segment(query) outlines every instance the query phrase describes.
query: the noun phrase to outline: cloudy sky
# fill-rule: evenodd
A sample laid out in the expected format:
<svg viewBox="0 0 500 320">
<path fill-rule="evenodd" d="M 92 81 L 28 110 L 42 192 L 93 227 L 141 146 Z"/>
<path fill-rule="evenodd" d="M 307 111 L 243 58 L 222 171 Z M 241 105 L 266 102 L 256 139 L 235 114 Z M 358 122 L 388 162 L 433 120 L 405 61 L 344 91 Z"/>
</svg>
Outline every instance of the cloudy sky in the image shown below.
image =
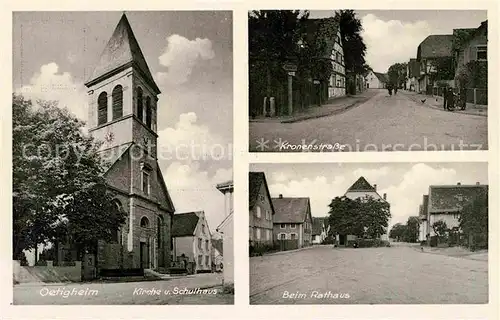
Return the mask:
<svg viewBox="0 0 500 320">
<path fill-rule="evenodd" d="M 250 164 L 250 171 L 261 171 L 265 173 L 271 196 L 276 197 L 281 194 L 286 197 L 310 197 L 312 216 L 326 216 L 328 212 L 328 205 L 335 196 L 343 196 L 349 187 L 361 176 L 365 177 L 371 185 L 377 184 L 377 190 L 380 195 L 387 192 L 387 199 L 391 206 L 392 219 L 390 225 L 400 222 L 405 223 L 409 216 L 418 215 L 419 206 L 423 195 L 428 193 L 429 185 L 453 185 L 459 182 L 463 184 L 474 184 L 478 182 L 488 184 L 487 163 L 385 163 L 375 164 L 359 163 L 329 164 L 315 163 L 313 164 Z"/>
<path fill-rule="evenodd" d="M 232 179 L 232 89 L 233 85 L 232 34 L 232 12 L 179 12 L 126 12 L 127 16 L 152 73 L 162 93 L 159 97 L 158 114 L 159 148 L 182 144 L 189 145 L 206 146 L 205 152 L 199 151 L 188 157 L 184 154 L 168 159 L 159 159 L 166 182 L 178 212 L 205 210 L 210 228 L 214 230 L 224 217 L 223 195 L 215 189 L 215 184 Z M 29 97 L 58 100 L 78 117 L 86 121 L 88 111 L 84 82 L 87 81 L 99 59 L 101 53 L 120 19 L 122 12 L 24 12 L 13 14 L 13 90 Z M 212 151 L 213 157 L 207 156 Z"/>
<path fill-rule="evenodd" d="M 487 11 L 461 10 L 374 10 L 370 11 L 358 10 L 356 15 L 361 19 L 364 31 L 362 35 L 367 46 L 367 52 L 366 59 L 368 63 L 375 71 L 385 73 L 392 64 L 400 62 L 406 62 L 416 57 L 418 45 L 429 35 L 436 34 L 452 34 L 453 28 L 474 28 L 479 26 L 481 22 L 487 19 Z M 324 17 L 332 15 L 332 11 L 317 11 L 313 10 L 310 17 Z"/>
</svg>

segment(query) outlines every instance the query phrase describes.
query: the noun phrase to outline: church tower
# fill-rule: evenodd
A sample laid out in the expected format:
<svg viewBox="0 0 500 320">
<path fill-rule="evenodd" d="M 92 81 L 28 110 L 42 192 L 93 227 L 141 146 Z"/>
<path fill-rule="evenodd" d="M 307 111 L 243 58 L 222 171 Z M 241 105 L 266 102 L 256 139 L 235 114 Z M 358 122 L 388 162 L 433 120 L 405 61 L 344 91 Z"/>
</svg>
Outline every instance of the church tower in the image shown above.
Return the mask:
<svg viewBox="0 0 500 320">
<path fill-rule="evenodd" d="M 94 138 L 102 142 L 100 153 L 108 165 L 105 177 L 110 191 L 115 195 L 116 206 L 127 213 L 127 223 L 119 228 L 115 243 L 99 243 L 97 265 L 101 269 L 132 268 L 169 268 L 171 241 L 171 218 L 175 210 L 164 181 L 157 159 L 157 102 L 160 91 L 152 76 L 126 15 L 123 14 L 111 37 L 103 51 L 91 77 L 85 84 L 88 89 L 89 106 L 88 119 L 89 131 Z"/>
</svg>

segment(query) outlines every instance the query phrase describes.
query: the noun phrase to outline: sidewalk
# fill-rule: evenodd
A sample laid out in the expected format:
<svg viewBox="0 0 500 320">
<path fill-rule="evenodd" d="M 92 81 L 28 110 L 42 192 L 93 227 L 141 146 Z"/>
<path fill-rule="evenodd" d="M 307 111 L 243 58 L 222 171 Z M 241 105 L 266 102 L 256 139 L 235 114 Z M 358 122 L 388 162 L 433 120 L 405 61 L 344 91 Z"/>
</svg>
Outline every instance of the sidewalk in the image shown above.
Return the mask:
<svg viewBox="0 0 500 320">
<path fill-rule="evenodd" d="M 284 123 L 292 123 L 312 119 L 329 116 L 341 113 L 362 103 L 368 100 L 377 94 L 379 92 L 377 91 L 368 90 L 360 94 L 353 96 L 347 96 L 331 99 L 321 106 L 311 106 L 302 111 L 291 116 L 272 117 L 257 117 L 254 119 L 250 119 L 250 122 L 261 122 Z"/>
<path fill-rule="evenodd" d="M 305 250 L 308 250 L 319 246 L 315 245 L 312 245 L 310 246 L 309 246 L 297 249 L 282 251 L 275 252 L 269 253 L 265 253 L 261 256 L 266 256 L 279 255 L 291 253 L 297 252 Z"/>
<path fill-rule="evenodd" d="M 482 250 L 473 252 L 461 247 L 435 248 L 437 247 L 424 247 L 424 253 L 443 255 L 458 258 L 470 259 L 471 260 L 488 261 L 488 250 Z M 414 249 L 421 252 L 421 246 L 415 246 Z"/>
<path fill-rule="evenodd" d="M 443 111 L 450 112 L 445 110 L 443 106 L 443 97 L 437 96 L 430 96 L 409 91 L 403 91 L 409 98 L 413 100 L 419 104 L 424 104 L 425 106 L 429 107 Z M 483 116 L 487 117 L 487 111 L 488 107 L 485 105 L 476 105 L 471 103 L 467 103 L 466 110 L 457 110 L 457 108 L 454 112 L 463 114 Z M 423 103 L 422 102 L 425 98 L 425 102 Z"/>
</svg>

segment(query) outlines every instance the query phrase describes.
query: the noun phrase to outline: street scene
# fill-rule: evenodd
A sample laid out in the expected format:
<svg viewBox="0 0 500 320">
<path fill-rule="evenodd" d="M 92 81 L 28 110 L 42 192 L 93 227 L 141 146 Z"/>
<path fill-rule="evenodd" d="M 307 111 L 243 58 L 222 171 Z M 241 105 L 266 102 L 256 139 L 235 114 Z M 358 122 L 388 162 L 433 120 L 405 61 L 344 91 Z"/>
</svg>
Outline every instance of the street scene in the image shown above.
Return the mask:
<svg viewBox="0 0 500 320">
<path fill-rule="evenodd" d="M 207 12 L 199 11 L 95 12 L 16 12 L 13 17 L 13 43 L 14 49 L 12 111 L 13 135 L 13 225 L 12 258 L 13 304 L 234 304 L 234 290 L 232 139 L 232 63 L 225 63 L 232 60 L 232 11 Z M 206 110 L 205 103 L 216 105 L 218 109 Z"/>
<path fill-rule="evenodd" d="M 249 151 L 256 152 L 443 151 L 488 149 L 487 108 L 487 11 L 398 11 L 399 18 L 391 11 L 375 10 L 303 11 L 277 10 L 273 11 L 256 11 L 249 13 Z M 287 33 L 276 31 L 284 20 L 293 22 L 286 25 L 291 31 Z M 398 49 L 388 51 L 396 42 Z M 284 43 L 276 47 L 271 43 Z"/>
<path fill-rule="evenodd" d="M 249 175 L 249 210 L 250 304 L 488 304 L 488 172 L 486 163 L 388 163 L 374 164 L 358 163 L 302 164 L 251 164 Z"/>
</svg>

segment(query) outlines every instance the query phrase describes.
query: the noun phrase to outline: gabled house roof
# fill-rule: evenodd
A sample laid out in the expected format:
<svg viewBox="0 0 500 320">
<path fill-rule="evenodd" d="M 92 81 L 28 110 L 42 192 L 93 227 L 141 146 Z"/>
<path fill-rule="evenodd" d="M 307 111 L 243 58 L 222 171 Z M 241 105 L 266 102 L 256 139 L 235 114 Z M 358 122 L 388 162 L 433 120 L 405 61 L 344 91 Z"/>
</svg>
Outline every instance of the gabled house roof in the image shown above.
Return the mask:
<svg viewBox="0 0 500 320">
<path fill-rule="evenodd" d="M 249 172 L 249 209 L 252 210 L 258 200 L 258 196 L 262 185 L 264 184 L 267 196 L 269 200 L 271 208 L 272 215 L 276 214 L 273 202 L 272 203 L 270 194 L 268 186 L 264 172 Z"/>
<path fill-rule="evenodd" d="M 319 235 L 322 233 L 324 224 L 327 219 L 327 217 L 313 217 L 312 230 L 312 235 Z"/>
<path fill-rule="evenodd" d="M 429 59 L 443 57 L 452 57 L 453 35 L 430 35 L 422 41 L 418 47 L 417 52 L 417 60 L 425 59 Z"/>
<path fill-rule="evenodd" d="M 176 237 L 193 236 L 194 234 L 200 218 L 197 212 L 190 212 L 186 213 L 173 214 L 172 218 L 172 237 Z"/>
<path fill-rule="evenodd" d="M 362 175 L 347 191 L 376 191 L 376 189 L 371 185 L 368 182 Z"/>
<path fill-rule="evenodd" d="M 374 73 L 374 74 L 378 79 L 381 82 L 385 83 L 389 80 L 387 80 L 387 75 L 383 73 L 375 72 Z"/>
<path fill-rule="evenodd" d="M 428 211 L 430 214 L 443 213 L 452 213 L 461 211 L 463 207 L 469 204 L 482 192 L 488 192 L 488 185 L 483 185 L 477 184 L 475 185 L 457 185 L 429 186 L 428 204 Z"/>
<path fill-rule="evenodd" d="M 99 61 L 92 74 L 91 78 L 87 81 L 86 85 L 90 86 L 96 80 L 114 71 L 130 64 L 136 67 L 143 76 L 145 80 L 157 94 L 161 93 L 155 82 L 142 52 L 133 32 L 129 22 L 125 14 L 123 14 L 111 37 L 101 55 Z"/>
<path fill-rule="evenodd" d="M 310 212 L 310 202 L 309 198 L 303 197 L 291 198 L 279 197 L 277 198 L 272 198 L 273 205 L 275 209 L 275 214 L 273 218 L 273 223 L 304 223 L 306 220 L 308 212 Z"/>
</svg>

